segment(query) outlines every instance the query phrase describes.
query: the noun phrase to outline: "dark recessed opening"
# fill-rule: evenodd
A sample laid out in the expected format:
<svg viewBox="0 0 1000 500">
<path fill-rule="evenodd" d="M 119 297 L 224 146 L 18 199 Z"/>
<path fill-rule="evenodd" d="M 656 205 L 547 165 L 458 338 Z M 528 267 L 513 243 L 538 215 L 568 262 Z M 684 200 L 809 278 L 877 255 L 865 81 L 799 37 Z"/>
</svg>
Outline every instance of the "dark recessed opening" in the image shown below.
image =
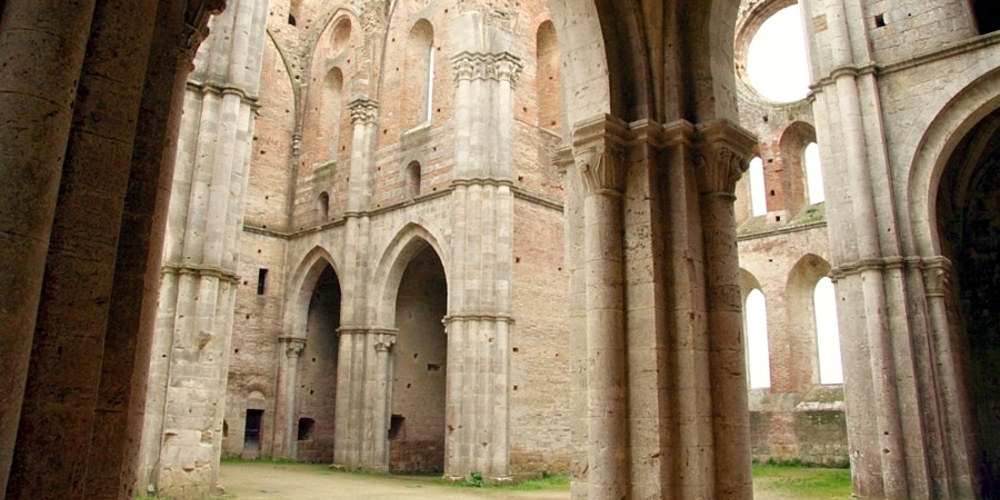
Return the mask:
<svg viewBox="0 0 1000 500">
<path fill-rule="evenodd" d="M 402 429 L 405 419 L 402 415 L 392 414 L 391 417 L 390 426 L 388 432 L 388 439 L 392 440 L 397 438 Z"/>
<path fill-rule="evenodd" d="M 879 14 L 874 17 L 875 28 L 879 28 L 887 26 L 886 25 L 884 14 Z"/>
<path fill-rule="evenodd" d="M 313 429 L 314 425 L 314 420 L 311 418 L 300 418 L 298 422 L 298 431 L 297 438 L 299 441 L 303 441 L 308 440 L 312 438 Z"/>
<path fill-rule="evenodd" d="M 295 26 L 297 23 L 295 16 L 289 13 L 287 21 L 289 25 Z"/>
<path fill-rule="evenodd" d="M 268 272 L 268 269 L 264 268 L 260 268 L 258 273 L 257 292 L 258 295 L 264 295 L 266 287 L 266 280 Z"/>
</svg>

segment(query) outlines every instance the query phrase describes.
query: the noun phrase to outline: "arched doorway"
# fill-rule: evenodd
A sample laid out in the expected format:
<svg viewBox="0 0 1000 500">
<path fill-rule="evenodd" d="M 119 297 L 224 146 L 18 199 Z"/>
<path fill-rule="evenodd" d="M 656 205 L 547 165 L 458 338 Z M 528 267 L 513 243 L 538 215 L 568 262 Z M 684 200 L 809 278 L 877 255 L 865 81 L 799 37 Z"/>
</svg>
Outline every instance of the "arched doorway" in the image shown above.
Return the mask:
<svg viewBox="0 0 1000 500">
<path fill-rule="evenodd" d="M 295 419 L 295 431 L 297 459 L 312 462 L 332 462 L 335 425 L 335 408 L 337 381 L 338 339 L 336 332 L 340 325 L 341 293 L 339 279 L 334 269 L 328 263 L 320 274 L 310 299 L 307 316 L 306 340 L 299 363 L 300 369 L 298 384 L 298 406 Z"/>
<path fill-rule="evenodd" d="M 943 254 L 951 260 L 958 280 L 956 304 L 966 335 L 968 351 L 962 355 L 967 371 L 973 428 L 977 437 L 976 451 L 980 456 L 978 463 L 983 499 L 1000 499 L 1000 379 L 996 375 L 1000 369 L 1000 111 L 996 111 L 983 119 L 971 130 L 954 151 L 942 176 L 937 197 L 937 221 Z"/>
<path fill-rule="evenodd" d="M 398 333 L 393 351 L 393 366 L 390 427 L 388 433 L 390 453 L 389 470 L 395 473 L 441 473 L 444 466 L 447 342 L 442 320 L 447 312 L 447 281 L 441 260 L 430 245 L 425 245 L 409 261 L 400 281 L 395 314 Z"/>
</svg>

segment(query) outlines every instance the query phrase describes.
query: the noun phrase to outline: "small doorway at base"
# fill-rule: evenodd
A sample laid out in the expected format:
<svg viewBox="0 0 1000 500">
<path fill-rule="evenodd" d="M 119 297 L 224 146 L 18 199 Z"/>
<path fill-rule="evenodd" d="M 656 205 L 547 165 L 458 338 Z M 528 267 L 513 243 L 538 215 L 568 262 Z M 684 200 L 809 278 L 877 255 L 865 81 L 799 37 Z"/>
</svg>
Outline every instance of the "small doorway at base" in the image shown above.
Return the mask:
<svg viewBox="0 0 1000 500">
<path fill-rule="evenodd" d="M 247 459 L 255 459 L 260 456 L 261 440 L 261 430 L 264 410 L 260 409 L 247 409 L 246 414 L 243 451 L 240 458 Z"/>
<path fill-rule="evenodd" d="M 397 341 L 393 349 L 393 372 L 390 428 L 388 432 L 390 457 L 389 468 L 392 473 L 442 473 L 444 464 L 447 342 L 442 321 L 447 312 L 447 284 L 442 263 L 432 247 L 428 245 L 414 256 L 408 264 L 400 282 L 396 305 Z"/>
</svg>

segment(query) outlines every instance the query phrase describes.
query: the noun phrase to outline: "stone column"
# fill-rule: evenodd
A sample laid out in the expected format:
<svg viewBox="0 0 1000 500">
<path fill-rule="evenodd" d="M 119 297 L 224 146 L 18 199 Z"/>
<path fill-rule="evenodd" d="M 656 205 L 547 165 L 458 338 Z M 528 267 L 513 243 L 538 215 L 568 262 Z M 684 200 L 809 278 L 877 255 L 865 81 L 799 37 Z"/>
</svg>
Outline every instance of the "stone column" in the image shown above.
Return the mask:
<svg viewBox="0 0 1000 500">
<path fill-rule="evenodd" d="M 388 472 L 389 456 L 388 431 L 390 426 L 392 393 L 392 354 L 391 350 L 396 341 L 398 331 L 392 330 L 380 330 L 375 336 L 375 348 L 376 352 L 375 367 L 375 389 L 374 393 L 372 427 L 374 429 L 373 450 L 371 461 L 373 469 Z"/>
<path fill-rule="evenodd" d="M 8 145 L 0 128 L 0 145 L 6 154 L 1 186 L 18 186 L 28 198 L 9 193 L 17 207 L 0 207 L 2 224 L 22 222 L 19 211 L 26 208 L 49 224 L 54 214 L 46 214 L 45 197 L 36 191 L 40 183 L 61 181 L 45 262 L 46 268 L 34 324 L 30 374 L 23 399 L 8 398 L 7 386 L 0 387 L 0 438 L 6 439 L 6 424 L 18 428 L 17 443 L 1 442 L 3 452 L 0 475 L 5 498 L 133 498 L 134 462 L 145 383 L 145 368 L 140 362 L 148 359 L 149 321 L 157 277 L 150 259 L 158 258 L 162 233 L 163 196 L 157 183 L 169 176 L 175 136 L 171 131 L 181 110 L 175 97 L 190 67 L 189 47 L 198 45 L 198 34 L 215 8 L 199 4 L 197 14 L 185 11 L 186 4 L 111 2 L 72 5 L 60 10 L 8 1 L 4 9 L 4 44 L 16 47 L 30 39 L 34 48 L 6 48 L 0 87 L 8 70 L 17 73 L 16 80 L 33 91 L 7 87 L 0 99 L 13 99 L 5 126 L 17 126 L 23 140 Z M 16 313 L 22 297 L 32 298 L 30 247 L 13 235 L 35 236 L 36 227 L 22 226 L 12 233 L 0 226 L 0 232 L 15 252 L 4 268 L 29 273 L 17 279 L 4 298 L 3 321 L 16 335 L 25 318 L 7 318 L 6 313 Z M 35 172 L 13 184 L 20 172 L 21 145 L 34 150 Z M 77 29 L 85 29 L 83 67 L 75 66 Z M 62 104 L 73 108 L 72 128 L 60 126 Z M 0 377 L 9 376 L 7 361 L 18 362 L 15 340 L 14 353 L 4 352 Z M 17 58 L 30 55 L 35 70 L 23 73 Z M 50 155 L 58 155 L 60 163 L 54 178 L 48 170 Z M 57 147 L 50 136 L 67 130 L 67 142 Z M 23 404 L 20 417 L 6 414 L 9 403 Z M 49 53 L 50 36 L 60 36 L 57 56 Z M 19 119 L 34 111 L 47 115 L 22 124 Z M 33 100 L 54 88 L 60 92 L 41 103 Z M 76 79 L 77 85 L 60 88 L 63 77 Z M 0 337 L 6 351 L 9 347 L 6 327 Z M 36 83 L 24 75 L 40 75 L 42 80 Z M 28 252 L 29 261 L 22 261 L 18 251 Z M 0 278 L 6 288 L 9 275 L 5 271 Z M 109 58 L 113 52 L 127 55 Z"/>
<path fill-rule="evenodd" d="M 978 492 L 977 481 L 959 479 L 975 477 L 980 461 L 979 447 L 971 430 L 975 428 L 974 411 L 962 360 L 969 360 L 968 340 L 960 338 L 963 329 L 958 318 L 959 312 L 949 310 L 949 303 L 957 305 L 959 300 L 953 285 L 956 280 L 951 262 L 942 256 L 938 258 L 922 260 L 920 266 L 927 304 L 927 314 L 929 321 L 929 335 L 932 345 L 934 371 L 940 386 L 942 407 L 941 430 L 942 438 L 951 442 L 951 450 L 940 450 L 947 475 L 936 479 L 947 485 L 951 498 L 975 498 Z"/>
<path fill-rule="evenodd" d="M 91 0 L 63 6 L 56 12 L 47 4 L 30 0 L 7 0 L 3 6 L 0 26 L 0 52 L 4 64 L 0 68 L 0 105 L 5 117 L 0 127 L 0 145 L 4 166 L 0 170 L 0 263 L 0 289 L 3 305 L 0 309 L 0 344 L 4 348 L 0 359 L 0 492 L 6 491 L 8 474 L 11 468 L 43 279 L 60 180 L 74 113 L 75 97 L 82 68 L 96 2 Z"/>
<path fill-rule="evenodd" d="M 252 147 L 254 99 L 258 90 L 268 8 L 266 0 L 234 0 L 212 24 L 213 36 L 209 37 L 198 54 L 188 88 L 163 257 L 163 281 L 151 364 L 146 423 L 141 453 L 142 471 L 140 486 L 179 498 L 206 496 L 216 487 L 221 446 L 235 288 L 240 281 L 236 274 L 239 239 L 235 236 L 242 221 L 242 207 Z"/>
<path fill-rule="evenodd" d="M 298 364 L 307 339 L 294 337 L 280 337 L 279 342 L 279 353 L 285 357 L 279 379 L 283 396 L 276 406 L 280 405 L 282 413 L 279 420 L 282 430 L 283 441 L 280 445 L 280 450 L 275 454 L 284 458 L 295 459 L 297 455 L 297 437 L 295 433 L 297 407 L 296 405 L 298 389 L 297 385 L 298 375 Z"/>
<path fill-rule="evenodd" d="M 817 122 L 824 116 L 829 127 L 817 127 L 827 135 L 818 139 L 828 146 L 824 149 L 837 151 L 838 158 L 824 159 L 824 178 L 840 181 L 825 183 L 829 186 L 843 185 L 842 196 L 828 197 L 828 228 L 831 244 L 832 271 L 839 295 L 847 299 L 838 305 L 844 362 L 848 430 L 855 494 L 862 498 L 900 500 L 929 494 L 926 469 L 937 446 L 928 446 L 928 430 L 938 424 L 924 419 L 935 411 L 924 405 L 932 400 L 922 399 L 916 371 L 913 334 L 904 315 L 893 314 L 892 309 L 909 301 L 901 272 L 902 262 L 891 196 L 876 198 L 875 183 L 890 191 L 888 166 L 881 143 L 885 141 L 878 102 L 878 85 L 871 60 L 863 21 L 850 19 L 844 0 L 805 3 L 809 15 L 825 18 L 826 31 L 813 33 L 814 50 L 822 51 L 816 96 Z M 920 410 L 903 415 L 900 394 L 915 401 Z M 920 447 L 907 447 L 905 441 L 922 442 Z M 915 454 L 923 455 L 920 459 L 906 460 Z M 891 303 L 889 296 L 896 297 L 899 303 Z M 911 437 L 903 438 L 904 427 Z M 907 470 L 915 464 L 919 470 Z"/>
<path fill-rule="evenodd" d="M 717 122 L 698 127 L 701 137 L 698 171 L 699 202 L 704 250 L 709 346 L 709 374 L 711 390 L 715 472 L 715 499 L 752 499 L 752 479 L 750 475 L 750 446 L 745 347 L 742 324 L 742 312 L 734 205 L 736 183 L 748 166 L 748 159 L 756 141 L 750 134 L 726 122 Z"/>
<path fill-rule="evenodd" d="M 508 50 L 515 46 L 512 33 L 504 27 L 485 23 L 483 12 L 470 11 L 454 17 L 451 27 L 456 44 L 452 61 L 455 78 L 455 158 L 453 203 L 452 262 L 445 262 L 449 277 L 448 316 L 445 321 L 448 338 L 448 353 L 445 454 L 445 477 L 466 478 L 470 472 L 478 471 L 489 481 L 509 481 L 508 393 L 509 377 L 509 338 L 514 319 L 511 315 L 510 285 L 513 256 L 512 142 L 510 131 L 513 121 L 513 93 L 521 66 L 519 58 Z"/>
<path fill-rule="evenodd" d="M 588 491 L 587 498 L 595 500 L 616 500 L 629 497 L 629 465 L 630 455 L 627 431 L 628 420 L 625 318 L 624 298 L 623 223 L 622 203 L 627 157 L 623 139 L 628 127 L 608 117 L 601 117 L 595 121 L 578 126 L 573 135 L 573 151 L 575 163 L 583 182 L 584 196 L 584 257 L 586 296 L 587 409 Z"/>
<path fill-rule="evenodd" d="M 342 283 L 342 302 L 338 368 L 335 439 L 334 444 L 334 465 L 351 469 L 388 470 L 388 455 L 380 451 L 385 449 L 385 433 L 378 431 L 380 423 L 368 413 L 371 408 L 365 395 L 382 400 L 386 395 L 370 386 L 377 383 L 371 377 L 381 376 L 380 368 L 375 368 L 375 350 L 366 348 L 372 331 L 370 325 L 368 287 L 369 269 L 371 186 L 374 167 L 378 111 L 378 101 L 358 97 L 349 103 L 353 126 L 349 189 L 346 217 L 346 229 Z"/>
</svg>

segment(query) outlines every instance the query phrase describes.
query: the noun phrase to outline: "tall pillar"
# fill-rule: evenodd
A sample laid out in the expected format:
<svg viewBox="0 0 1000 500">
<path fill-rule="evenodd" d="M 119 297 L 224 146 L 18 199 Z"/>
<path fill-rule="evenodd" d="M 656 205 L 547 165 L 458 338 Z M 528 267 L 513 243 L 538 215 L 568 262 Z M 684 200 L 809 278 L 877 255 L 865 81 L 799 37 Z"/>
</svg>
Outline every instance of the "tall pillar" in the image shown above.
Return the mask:
<svg viewBox="0 0 1000 500">
<path fill-rule="evenodd" d="M 212 36 L 207 39 L 195 59 L 195 71 L 189 81 L 167 226 L 167 239 L 163 255 L 163 278 L 151 360 L 146 422 L 141 453 L 140 488 L 179 498 L 202 497 L 212 492 L 217 484 L 235 292 L 240 280 L 236 273 L 239 239 L 235 236 L 242 221 L 242 206 L 250 161 L 253 129 L 253 109 L 258 89 L 267 15 L 267 0 L 234 0 L 212 24 Z"/>
<path fill-rule="evenodd" d="M 628 386 L 626 362 L 623 239 L 623 198 L 627 156 L 624 141 L 627 125 L 602 116 L 596 121 L 580 126 L 574 131 L 573 144 L 575 163 L 583 181 L 584 197 L 584 259 L 586 295 L 586 342 L 588 486 L 588 498 L 594 500 L 614 500 L 630 497 L 629 476 L 630 452 L 628 438 Z"/>
<path fill-rule="evenodd" d="M 96 1 L 77 2 L 54 11 L 49 5 L 31 0 L 7 0 L 3 6 L 0 24 L 0 49 L 3 63 L 0 73 L 0 107 L 6 116 L 0 127 L 0 149 L 5 167 L 0 168 L 0 262 L 4 263 L 0 270 L 0 325 L 0 344 L 4 347 L 0 360 L 0 492 L 6 491 L 8 474 L 11 468 L 43 279 L 58 191 L 74 113 L 75 98 L 89 36 Z M 36 29 L 43 22 L 48 29 Z"/>
<path fill-rule="evenodd" d="M 457 42 L 452 60 L 455 77 L 455 157 L 453 203 L 452 262 L 444 262 L 449 270 L 449 302 L 446 329 L 448 337 L 445 456 L 445 477 L 456 478 L 466 477 L 472 472 L 479 472 L 489 481 L 509 481 L 509 339 L 513 322 L 510 289 L 513 255 L 512 139 L 509 131 L 513 125 L 513 93 L 521 67 L 519 58 L 508 50 L 514 46 L 513 35 L 502 27 L 486 23 L 482 12 L 469 11 L 452 19 L 451 30 Z"/>
<path fill-rule="evenodd" d="M 351 114 L 353 130 L 349 186 L 345 226 L 344 268 L 342 274 L 342 293 L 341 326 L 339 330 L 339 350 L 337 388 L 335 416 L 334 465 L 338 467 L 384 471 L 388 470 L 387 425 L 378 409 L 387 397 L 380 381 L 389 376 L 381 371 L 390 367 L 377 365 L 384 354 L 378 347 L 390 345 L 377 339 L 372 346 L 370 336 L 391 335 L 389 330 L 374 331 L 370 324 L 368 286 L 370 275 L 370 215 L 372 184 L 377 136 L 378 101 L 358 97 L 348 104 Z M 370 418 L 374 404 L 376 418 Z"/>
<path fill-rule="evenodd" d="M 276 423 L 280 425 L 282 441 L 275 444 L 275 453 L 278 457 L 293 459 L 297 457 L 297 438 L 295 431 L 297 407 L 296 405 L 298 389 L 299 360 L 306 343 L 306 339 L 293 337 L 280 337 L 279 342 L 279 355 L 283 357 L 280 362 L 279 385 L 281 389 L 281 393 L 277 400 L 276 408 L 280 409 L 280 415 L 276 415 Z"/>
<path fill-rule="evenodd" d="M 969 477 L 951 477 L 946 461 L 952 447 L 949 436 L 941 436 L 940 382 L 936 379 L 932 350 L 920 331 L 929 320 L 921 294 L 912 295 L 919 287 L 919 271 L 907 273 L 893 199 L 893 177 L 884 145 L 887 141 L 881 115 L 878 76 L 868 36 L 868 23 L 852 13 L 857 7 L 842 0 L 803 2 L 804 16 L 824 20 L 822 31 L 811 26 L 810 41 L 814 55 L 815 105 L 818 139 L 826 154 L 835 151 L 835 158 L 823 158 L 825 186 L 833 186 L 833 196 L 827 196 L 828 229 L 831 243 L 832 274 L 839 298 L 838 313 L 843 349 L 847 427 L 855 495 L 862 499 L 898 500 L 933 496 L 935 491 L 948 491 L 950 481 L 967 482 Z M 917 256 L 910 259 L 920 267 Z M 949 492 L 940 498 L 953 498 Z"/>
<path fill-rule="evenodd" d="M 176 97 L 190 66 L 189 46 L 196 46 L 208 16 L 221 6 L 197 5 L 198 13 L 186 11 L 187 2 L 133 3 L 84 3 L 58 9 L 9 1 L 4 7 L 5 70 L 0 71 L 0 87 L 10 70 L 21 87 L 5 88 L 1 99 L 10 99 L 8 125 L 19 129 L 19 144 L 0 143 L 6 157 L 2 185 L 19 189 L 4 197 L 16 206 L 1 208 L 3 224 L 24 222 L 20 210 L 31 210 L 37 222 L 51 224 L 51 244 L 46 240 L 44 282 L 31 284 L 33 247 L 23 244 L 37 235 L 37 227 L 23 225 L 12 232 L 0 226 L 0 232 L 15 254 L 5 258 L 6 268 L 26 275 L 0 273 L 8 294 L 1 298 L 5 328 L 0 338 L 4 346 L 0 377 L 24 376 L 17 366 L 19 341 L 33 342 L 27 386 L 19 385 L 9 392 L 4 379 L 0 407 L 1 490 L 6 498 L 133 498 L 135 451 L 143 402 L 151 307 L 155 302 L 155 281 L 162 231 L 157 222 L 165 209 L 158 183 L 169 176 L 175 136 L 171 132 L 181 111 Z M 17 314 L 22 300 L 37 300 L 32 315 L 34 334 L 9 341 L 5 335 L 20 333 L 28 318 L 6 317 L 7 313 Z M 27 178 L 20 169 L 21 146 L 32 149 L 33 170 Z M 59 200 L 48 200 L 38 187 L 61 180 Z M 72 127 L 61 124 L 63 104 L 73 109 Z M 19 427 L 16 443 L 6 441 L 8 429 Z M 28 57 L 34 69 L 26 72 L 17 59 Z M 20 416 L 7 413 L 9 403 L 23 409 Z M 33 102 L 53 89 L 59 92 L 43 102 Z M 67 133 L 61 146 L 52 142 L 62 131 Z M 25 124 L 18 121 L 36 111 L 39 115 Z M 52 172 L 48 161 L 57 158 L 60 165 Z M 63 76 L 78 83 L 65 88 Z M 54 213 L 46 209 L 46 202 L 53 201 Z M 24 75 L 40 75 L 38 83 Z M 129 54 L 110 59 L 106 54 Z M 49 45 L 58 36 L 58 48 Z M 55 73 L 45 71 L 50 62 Z"/>
<path fill-rule="evenodd" d="M 747 168 L 750 154 L 757 142 L 752 136 L 729 123 L 721 121 L 699 126 L 701 154 L 698 167 L 698 185 L 704 252 L 709 348 L 709 374 L 711 393 L 715 473 L 715 499 L 746 500 L 752 498 L 752 479 L 750 473 L 750 445 L 745 348 L 742 321 L 742 311 L 734 204 L 736 183 Z"/>
</svg>

